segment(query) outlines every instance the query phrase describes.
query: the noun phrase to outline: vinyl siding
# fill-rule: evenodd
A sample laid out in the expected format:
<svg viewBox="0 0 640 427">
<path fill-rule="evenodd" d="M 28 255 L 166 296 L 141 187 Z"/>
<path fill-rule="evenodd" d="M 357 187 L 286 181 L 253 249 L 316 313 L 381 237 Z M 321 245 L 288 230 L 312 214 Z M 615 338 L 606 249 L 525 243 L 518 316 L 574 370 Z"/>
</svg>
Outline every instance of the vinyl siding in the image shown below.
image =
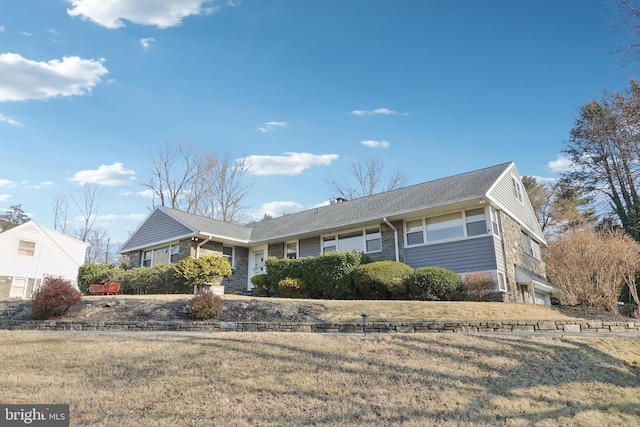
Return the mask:
<svg viewBox="0 0 640 427">
<path fill-rule="evenodd" d="M 406 263 L 414 268 L 433 266 L 442 267 L 453 271 L 457 273 L 462 273 L 474 271 L 479 271 L 492 270 L 497 268 L 493 236 L 487 236 L 485 237 L 461 240 L 457 241 L 409 248 L 405 248 L 405 255 Z"/>
<path fill-rule="evenodd" d="M 316 256 L 320 255 L 321 251 L 321 244 L 320 237 L 314 237 L 312 238 L 303 239 L 299 240 L 299 257 Z"/>
<path fill-rule="evenodd" d="M 489 193 L 489 196 L 509 211 L 510 216 L 514 216 L 526 226 L 535 236 L 538 241 L 544 242 L 543 234 L 537 218 L 528 198 L 524 185 L 520 182 L 522 191 L 523 203 L 517 200 L 515 196 L 512 181 L 512 176 L 520 179 L 515 166 L 512 166 L 500 179 Z"/>
<path fill-rule="evenodd" d="M 176 238 L 185 236 L 194 232 L 194 231 L 175 220 L 165 213 L 160 210 L 156 210 L 151 215 L 141 226 L 127 243 L 126 248 L 138 248 L 151 246 L 163 242 L 167 242 Z"/>
</svg>

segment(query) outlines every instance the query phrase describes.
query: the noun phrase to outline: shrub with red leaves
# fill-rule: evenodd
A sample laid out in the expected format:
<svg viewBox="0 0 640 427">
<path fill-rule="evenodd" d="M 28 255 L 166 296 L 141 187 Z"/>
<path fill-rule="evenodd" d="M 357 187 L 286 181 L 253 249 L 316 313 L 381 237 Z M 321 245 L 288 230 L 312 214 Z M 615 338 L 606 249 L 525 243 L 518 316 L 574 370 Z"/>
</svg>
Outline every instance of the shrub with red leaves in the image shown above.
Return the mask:
<svg viewBox="0 0 640 427">
<path fill-rule="evenodd" d="M 38 290 L 35 293 L 32 300 L 32 315 L 35 320 L 44 320 L 63 315 L 71 308 L 80 303 L 82 295 L 80 291 L 73 286 L 68 280 L 55 276 L 45 276 L 44 281 L 44 285 Z"/>
</svg>

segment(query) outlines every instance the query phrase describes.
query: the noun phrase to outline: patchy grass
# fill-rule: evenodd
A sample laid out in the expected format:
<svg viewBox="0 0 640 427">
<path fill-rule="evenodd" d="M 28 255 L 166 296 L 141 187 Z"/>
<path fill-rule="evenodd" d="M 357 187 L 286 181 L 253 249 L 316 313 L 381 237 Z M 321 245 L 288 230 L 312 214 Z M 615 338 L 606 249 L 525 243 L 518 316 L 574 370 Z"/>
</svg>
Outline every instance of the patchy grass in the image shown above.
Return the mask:
<svg viewBox="0 0 640 427">
<path fill-rule="evenodd" d="M 72 426 L 205 426 L 396 425 L 419 426 L 427 425 L 590 426 L 640 425 L 640 346 L 637 340 L 612 337 L 524 337 L 446 334 L 365 336 L 336 336 L 316 334 L 262 333 L 179 334 L 95 334 L 66 332 L 0 331 L 0 403 L 70 403 Z"/>
<path fill-rule="evenodd" d="M 232 300 L 268 302 L 282 304 L 320 304 L 326 308 L 326 312 L 322 314 L 323 320 L 331 322 L 360 322 L 362 313 L 369 313 L 369 321 L 550 321 L 575 321 L 576 317 L 569 317 L 547 306 L 527 304 L 514 304 L 483 302 L 444 302 L 369 300 L 326 300 L 304 299 L 274 298 L 260 298 L 228 294 L 222 295 L 222 299 Z M 191 295 L 177 294 L 169 295 L 121 295 L 116 297 L 121 299 L 171 301 L 192 297 Z M 114 296 L 85 296 L 84 299 L 90 300 L 110 299 Z"/>
</svg>

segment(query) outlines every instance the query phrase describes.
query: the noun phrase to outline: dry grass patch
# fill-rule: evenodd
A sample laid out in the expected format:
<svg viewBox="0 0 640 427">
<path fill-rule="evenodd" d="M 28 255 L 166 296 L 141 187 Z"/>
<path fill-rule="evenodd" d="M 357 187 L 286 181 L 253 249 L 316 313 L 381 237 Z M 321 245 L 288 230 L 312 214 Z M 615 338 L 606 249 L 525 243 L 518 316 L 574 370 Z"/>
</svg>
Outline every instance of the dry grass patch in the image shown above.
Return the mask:
<svg viewBox="0 0 640 427">
<path fill-rule="evenodd" d="M 128 426 L 223 425 L 227 426 L 272 425 L 471 425 L 601 426 L 640 425 L 640 347 L 636 340 L 620 338 L 517 337 L 443 334 L 429 335 L 335 336 L 316 334 L 223 333 L 219 334 L 106 334 L 0 331 L 0 401 L 7 403 L 70 403 L 72 426 Z"/>
</svg>

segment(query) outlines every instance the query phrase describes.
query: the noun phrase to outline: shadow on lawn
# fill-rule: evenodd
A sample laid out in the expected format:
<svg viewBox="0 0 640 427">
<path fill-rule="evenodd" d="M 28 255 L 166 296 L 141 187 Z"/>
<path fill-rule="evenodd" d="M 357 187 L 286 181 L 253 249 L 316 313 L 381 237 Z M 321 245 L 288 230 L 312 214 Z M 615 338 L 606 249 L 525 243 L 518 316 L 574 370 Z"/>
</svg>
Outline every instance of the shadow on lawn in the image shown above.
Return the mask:
<svg viewBox="0 0 640 427">
<path fill-rule="evenodd" d="M 224 386 L 227 394 L 240 389 L 247 403 L 255 407 L 250 415 L 244 415 L 243 421 L 248 424 L 305 425 L 324 425 L 457 424 L 494 425 L 513 419 L 525 424 L 553 423 L 558 418 L 569 420 L 587 411 L 607 412 L 640 421 L 640 409 L 636 402 L 640 397 L 640 369 L 597 349 L 588 339 L 494 337 L 475 335 L 462 340 L 460 336 L 450 339 L 446 336 L 315 337 L 327 343 L 326 347 L 305 344 L 303 335 L 290 335 L 291 340 L 251 340 L 262 335 L 186 336 L 174 340 L 205 347 L 191 362 L 206 364 L 211 357 L 234 357 L 240 364 L 246 356 L 260 357 L 262 370 L 241 373 Z M 289 411 L 270 410 L 268 404 L 276 399 L 300 403 L 305 408 L 291 406 Z M 637 396 L 634 403 L 599 394 L 611 388 Z M 281 383 L 254 381 L 261 376 L 278 375 Z M 307 378 L 309 383 L 299 384 L 300 378 Z"/>
</svg>

